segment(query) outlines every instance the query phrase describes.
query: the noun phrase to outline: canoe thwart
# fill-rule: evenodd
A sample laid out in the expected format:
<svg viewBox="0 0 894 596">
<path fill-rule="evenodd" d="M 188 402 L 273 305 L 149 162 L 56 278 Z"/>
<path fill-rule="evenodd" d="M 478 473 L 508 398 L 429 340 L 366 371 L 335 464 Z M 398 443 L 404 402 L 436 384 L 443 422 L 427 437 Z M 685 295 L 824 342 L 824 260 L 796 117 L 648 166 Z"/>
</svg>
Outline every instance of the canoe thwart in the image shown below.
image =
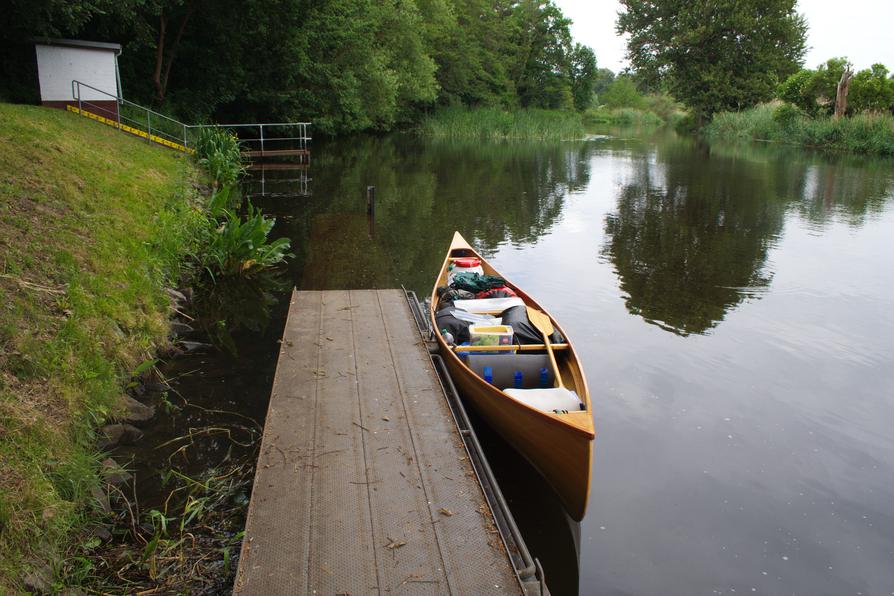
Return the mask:
<svg viewBox="0 0 894 596">
<path fill-rule="evenodd" d="M 546 344 L 526 344 L 524 345 L 512 345 L 490 346 L 456 346 L 453 348 L 455 352 L 510 351 L 525 351 L 546 350 Z M 553 350 L 567 350 L 570 346 L 566 343 L 561 344 L 552 344 Z"/>
</svg>

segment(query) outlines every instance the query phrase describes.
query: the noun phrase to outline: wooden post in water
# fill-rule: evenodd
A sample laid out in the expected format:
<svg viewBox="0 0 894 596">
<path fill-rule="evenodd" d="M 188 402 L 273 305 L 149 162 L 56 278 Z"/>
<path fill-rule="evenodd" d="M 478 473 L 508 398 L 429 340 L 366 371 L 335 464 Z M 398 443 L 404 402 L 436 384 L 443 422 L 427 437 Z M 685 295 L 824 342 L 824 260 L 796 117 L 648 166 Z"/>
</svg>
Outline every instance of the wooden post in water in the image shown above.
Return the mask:
<svg viewBox="0 0 894 596">
<path fill-rule="evenodd" d="M 376 190 L 375 186 L 367 186 L 367 214 L 369 217 L 374 219 L 375 215 L 375 196 Z"/>
<path fill-rule="evenodd" d="M 375 200 L 376 190 L 375 186 L 367 186 L 367 211 L 369 230 L 369 235 L 371 239 L 375 239 Z"/>
</svg>

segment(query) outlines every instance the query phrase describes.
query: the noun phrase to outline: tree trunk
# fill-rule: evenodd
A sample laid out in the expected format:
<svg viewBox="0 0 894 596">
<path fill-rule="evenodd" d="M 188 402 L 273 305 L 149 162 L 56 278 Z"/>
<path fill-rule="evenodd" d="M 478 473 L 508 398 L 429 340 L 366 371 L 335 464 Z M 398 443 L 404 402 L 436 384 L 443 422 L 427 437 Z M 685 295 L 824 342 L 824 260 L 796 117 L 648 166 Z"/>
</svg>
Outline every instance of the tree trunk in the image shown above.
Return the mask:
<svg viewBox="0 0 894 596">
<path fill-rule="evenodd" d="M 158 38 L 156 47 L 155 66 L 153 73 L 153 82 L 156 93 L 156 99 L 159 103 L 164 101 L 165 90 L 161 80 L 161 76 L 164 59 L 164 49 L 166 33 L 167 19 L 163 11 L 160 15 Z"/>
<path fill-rule="evenodd" d="M 834 115 L 835 119 L 839 119 L 844 116 L 847 108 L 847 97 L 851 80 L 854 74 L 850 64 L 847 64 L 845 69 L 837 86 L 837 89 Z"/>
<path fill-rule="evenodd" d="M 164 102 L 170 73 L 177 49 L 182 38 L 187 25 L 195 10 L 195 3 L 191 3 L 187 11 L 180 22 L 174 38 L 170 44 L 166 44 L 168 18 L 162 9 L 159 18 L 159 26 L 155 57 L 155 65 L 152 79 L 155 90 L 155 98 L 159 105 Z"/>
<path fill-rule="evenodd" d="M 164 70 L 164 74 L 162 80 L 162 90 L 166 93 L 169 76 L 176 52 L 183 35 L 185 29 L 195 9 L 195 4 L 192 4 L 181 22 L 180 26 L 167 54 L 167 63 Z"/>
</svg>

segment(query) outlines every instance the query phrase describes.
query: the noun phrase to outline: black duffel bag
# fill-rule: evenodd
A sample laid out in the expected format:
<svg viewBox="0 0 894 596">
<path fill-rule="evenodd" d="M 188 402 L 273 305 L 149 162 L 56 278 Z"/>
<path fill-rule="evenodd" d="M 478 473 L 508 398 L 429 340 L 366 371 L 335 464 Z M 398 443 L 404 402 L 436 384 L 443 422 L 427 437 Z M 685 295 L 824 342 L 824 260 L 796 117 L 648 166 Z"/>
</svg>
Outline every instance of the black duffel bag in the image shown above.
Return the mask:
<svg viewBox="0 0 894 596">
<path fill-rule="evenodd" d="M 543 344 L 543 337 L 539 330 L 530 323 L 525 306 L 519 305 L 505 310 L 501 313 L 502 325 L 511 325 L 513 330 L 513 342 L 520 345 L 539 344 Z M 558 330 L 554 330 L 550 338 L 551 343 L 564 343 L 564 338 Z"/>
<path fill-rule="evenodd" d="M 459 344 L 470 341 L 469 327 L 471 323 L 456 318 L 453 314 L 457 309 L 452 306 L 448 306 L 438 310 L 435 315 L 435 319 L 438 332 L 443 333 L 445 329 L 453 335 L 455 343 Z"/>
</svg>

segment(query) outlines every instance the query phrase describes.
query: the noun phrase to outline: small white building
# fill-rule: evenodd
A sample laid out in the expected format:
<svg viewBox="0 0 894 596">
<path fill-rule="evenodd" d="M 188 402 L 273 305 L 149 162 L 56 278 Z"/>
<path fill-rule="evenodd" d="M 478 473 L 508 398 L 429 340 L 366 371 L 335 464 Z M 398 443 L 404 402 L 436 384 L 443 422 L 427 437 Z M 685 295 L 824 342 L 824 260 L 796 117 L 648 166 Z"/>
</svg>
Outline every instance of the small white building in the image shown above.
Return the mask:
<svg viewBox="0 0 894 596">
<path fill-rule="evenodd" d="M 116 97 L 121 97 L 121 89 L 117 58 L 122 49 L 121 44 L 65 39 L 35 39 L 41 101 L 44 106 L 64 109 L 68 105 L 78 106 L 78 92 L 84 109 L 108 118 L 117 118 L 118 104 Z M 78 81 L 83 84 L 74 89 L 71 81 Z"/>
</svg>

